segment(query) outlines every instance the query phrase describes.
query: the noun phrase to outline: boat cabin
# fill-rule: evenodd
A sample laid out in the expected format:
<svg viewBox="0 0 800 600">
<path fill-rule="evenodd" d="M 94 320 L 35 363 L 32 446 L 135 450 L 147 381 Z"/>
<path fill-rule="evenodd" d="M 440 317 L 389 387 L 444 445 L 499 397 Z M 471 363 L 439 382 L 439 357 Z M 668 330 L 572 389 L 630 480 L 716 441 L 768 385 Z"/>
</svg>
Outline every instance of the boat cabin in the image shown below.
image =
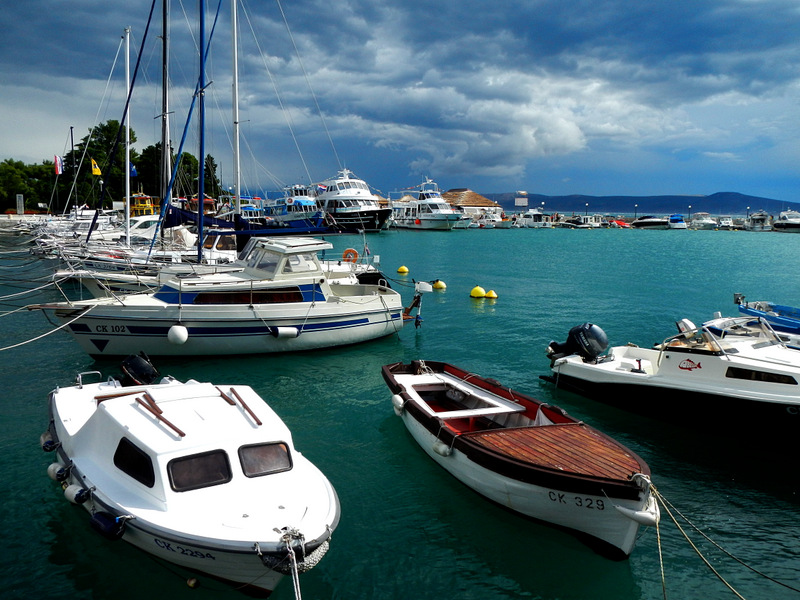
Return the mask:
<svg viewBox="0 0 800 600">
<path fill-rule="evenodd" d="M 238 481 L 240 485 L 249 479 L 292 470 L 291 436 L 288 430 L 276 420 L 267 420 L 266 412 L 271 411 L 249 387 L 221 388 L 211 384 L 192 382 L 156 386 L 108 389 L 85 402 L 83 419 L 76 413 L 63 425 L 71 432 L 74 456 L 81 456 L 78 465 L 82 471 L 90 473 L 94 484 L 100 489 L 140 506 L 165 511 L 176 503 L 191 503 L 194 493 L 208 493 L 208 489 Z M 220 438 L 219 431 L 228 431 L 229 435 Z M 76 409 L 83 402 L 73 402 Z"/>
</svg>

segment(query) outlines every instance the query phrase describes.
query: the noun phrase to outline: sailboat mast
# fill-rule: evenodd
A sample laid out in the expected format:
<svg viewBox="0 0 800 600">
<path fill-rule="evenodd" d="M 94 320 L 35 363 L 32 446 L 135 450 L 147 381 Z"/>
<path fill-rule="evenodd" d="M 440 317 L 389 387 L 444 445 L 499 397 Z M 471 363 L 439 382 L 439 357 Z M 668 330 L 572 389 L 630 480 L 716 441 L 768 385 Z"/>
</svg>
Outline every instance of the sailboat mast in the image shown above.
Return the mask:
<svg viewBox="0 0 800 600">
<path fill-rule="evenodd" d="M 237 10 L 238 0 L 231 0 L 232 20 L 232 44 L 233 68 L 232 101 L 233 112 L 232 116 L 233 122 L 233 156 L 234 178 L 234 190 L 233 207 L 236 214 L 240 213 L 241 196 L 240 185 L 240 151 L 239 128 L 240 123 L 238 97 L 238 15 Z"/>
<path fill-rule="evenodd" d="M 172 169 L 169 130 L 169 94 L 168 73 L 169 53 L 168 36 L 169 0 L 162 0 L 162 77 L 161 152 L 160 187 L 159 194 L 163 202 L 169 202 L 169 185 Z"/>
<path fill-rule="evenodd" d="M 130 105 L 129 101 L 131 89 L 130 76 L 130 36 L 131 28 L 127 26 L 124 31 L 125 35 L 126 54 L 125 69 L 126 91 L 126 106 L 124 118 L 125 120 L 125 171 L 126 175 L 125 180 L 125 227 L 127 244 L 130 245 L 131 241 L 130 228 L 130 125 Z"/>
<path fill-rule="evenodd" d="M 199 148 L 198 183 L 198 234 L 197 249 L 198 263 L 202 262 L 204 209 L 204 187 L 205 165 L 205 138 L 204 131 L 205 107 L 204 103 L 205 83 L 205 25 L 204 0 L 199 0 L 200 16 L 199 32 L 200 48 L 200 68 L 198 90 L 199 98 Z"/>
</svg>

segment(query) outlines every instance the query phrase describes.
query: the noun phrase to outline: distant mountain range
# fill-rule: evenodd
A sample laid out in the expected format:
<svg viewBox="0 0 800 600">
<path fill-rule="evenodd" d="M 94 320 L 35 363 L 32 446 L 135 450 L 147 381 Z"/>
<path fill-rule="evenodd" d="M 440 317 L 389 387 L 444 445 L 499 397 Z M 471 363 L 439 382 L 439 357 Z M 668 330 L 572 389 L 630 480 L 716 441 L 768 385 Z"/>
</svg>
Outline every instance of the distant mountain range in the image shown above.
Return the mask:
<svg viewBox="0 0 800 600">
<path fill-rule="evenodd" d="M 722 215 L 738 216 L 753 212 L 763 209 L 775 217 L 783 210 L 800 210 L 800 203 L 795 203 L 746 195 L 734 192 L 719 192 L 711 195 L 615 196 L 589 196 L 585 195 L 549 196 L 538 194 L 527 194 L 529 208 L 544 206 L 545 213 L 579 214 L 644 215 L 665 215 L 678 213 L 686 216 L 690 213 L 705 212 L 715 216 Z M 518 212 L 526 209 L 515 205 L 515 199 L 519 195 L 514 192 L 481 195 L 500 204 L 505 211 Z"/>
</svg>

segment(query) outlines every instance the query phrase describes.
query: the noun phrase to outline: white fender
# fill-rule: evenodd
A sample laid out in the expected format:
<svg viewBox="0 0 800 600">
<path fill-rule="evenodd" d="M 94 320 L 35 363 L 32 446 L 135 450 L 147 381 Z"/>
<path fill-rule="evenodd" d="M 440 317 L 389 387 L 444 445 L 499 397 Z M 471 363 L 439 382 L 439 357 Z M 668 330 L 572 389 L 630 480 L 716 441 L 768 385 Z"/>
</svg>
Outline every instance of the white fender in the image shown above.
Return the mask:
<svg viewBox="0 0 800 600">
<path fill-rule="evenodd" d="M 178 345 L 182 345 L 187 341 L 189 336 L 188 331 L 186 327 L 182 325 L 178 324 L 171 326 L 168 332 L 168 341 L 173 344 Z"/>
</svg>

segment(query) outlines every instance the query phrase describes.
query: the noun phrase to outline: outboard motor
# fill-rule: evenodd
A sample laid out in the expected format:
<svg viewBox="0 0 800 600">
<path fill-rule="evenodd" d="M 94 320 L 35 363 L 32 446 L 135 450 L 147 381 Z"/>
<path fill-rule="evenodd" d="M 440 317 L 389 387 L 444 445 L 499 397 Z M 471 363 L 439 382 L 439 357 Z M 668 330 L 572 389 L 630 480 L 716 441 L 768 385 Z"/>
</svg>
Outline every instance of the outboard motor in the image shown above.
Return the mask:
<svg viewBox="0 0 800 600">
<path fill-rule="evenodd" d="M 566 342 L 560 343 L 551 341 L 547 348 L 547 354 L 551 361 L 567 356 L 575 354 L 582 357 L 586 361 L 595 360 L 608 346 L 608 339 L 606 333 L 598 326 L 591 323 L 585 323 L 570 329 Z"/>
<path fill-rule="evenodd" d="M 121 382 L 123 386 L 149 385 L 159 378 L 160 374 L 151 362 L 149 358 L 143 351 L 138 355 L 131 355 L 125 358 L 122 362 L 121 367 L 123 374 Z"/>
</svg>

